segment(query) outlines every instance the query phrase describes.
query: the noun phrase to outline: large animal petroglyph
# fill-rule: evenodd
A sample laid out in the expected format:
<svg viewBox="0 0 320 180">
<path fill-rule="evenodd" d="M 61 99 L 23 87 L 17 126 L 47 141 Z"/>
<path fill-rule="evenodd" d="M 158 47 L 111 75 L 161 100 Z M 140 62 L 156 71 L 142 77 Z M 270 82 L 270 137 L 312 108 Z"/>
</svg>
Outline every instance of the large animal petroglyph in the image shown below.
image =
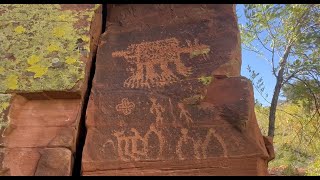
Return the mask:
<svg viewBox="0 0 320 180">
<path fill-rule="evenodd" d="M 189 76 L 192 72 L 192 67 L 186 67 L 182 61 L 181 54 L 190 54 L 190 58 L 201 55 L 205 57 L 209 53 L 210 49 L 208 45 L 199 44 L 197 38 L 193 44 L 187 40 L 187 47 L 180 47 L 178 39 L 174 38 L 169 38 L 167 39 L 150 42 L 143 42 L 139 44 L 133 44 L 129 45 L 126 51 L 116 51 L 112 53 L 112 57 L 122 57 L 126 59 L 130 64 L 133 64 L 137 67 L 131 71 L 131 76 L 125 80 L 124 85 L 125 87 L 134 88 L 142 88 L 161 87 L 168 84 L 172 83 L 178 80 L 178 75 L 185 77 Z M 169 68 L 170 63 L 174 65 L 176 70 L 176 74 L 172 71 L 174 70 Z M 156 72 L 156 67 L 161 69 L 161 73 Z"/>
</svg>

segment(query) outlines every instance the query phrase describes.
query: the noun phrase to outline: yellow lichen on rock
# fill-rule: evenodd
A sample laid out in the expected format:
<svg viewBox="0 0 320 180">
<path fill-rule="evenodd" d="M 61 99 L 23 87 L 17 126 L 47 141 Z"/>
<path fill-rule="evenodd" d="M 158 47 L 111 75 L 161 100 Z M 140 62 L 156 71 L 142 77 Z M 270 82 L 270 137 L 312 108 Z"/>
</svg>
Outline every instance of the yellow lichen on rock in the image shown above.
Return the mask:
<svg viewBox="0 0 320 180">
<path fill-rule="evenodd" d="M 70 57 L 69 56 L 67 57 L 65 62 L 68 64 L 73 64 L 78 60 L 74 59 L 76 58 Z"/>
<path fill-rule="evenodd" d="M 47 91 L 51 90 L 58 91 L 71 90 L 80 80 L 84 79 L 85 63 L 81 57 L 89 57 L 90 49 L 90 25 L 95 9 L 99 6 L 91 5 L 87 5 L 83 8 L 70 8 L 66 5 L 54 4 L 4 4 L 0 6 L 0 16 L 0 76 L 0 93 L 4 93 L 17 91 L 22 92 L 32 92 Z M 61 86 L 61 82 L 66 83 Z"/>
<path fill-rule="evenodd" d="M 11 74 L 7 77 L 6 82 L 7 88 L 13 90 L 18 89 L 18 76 L 14 74 Z"/>
<path fill-rule="evenodd" d="M 33 55 L 27 60 L 29 65 L 32 65 L 40 61 L 40 57 L 36 55 Z"/>
<path fill-rule="evenodd" d="M 5 69 L 4 68 L 0 66 L 0 75 L 3 75 L 5 71 Z"/>
<path fill-rule="evenodd" d="M 27 71 L 35 73 L 34 76 L 34 78 L 38 78 L 43 76 L 48 71 L 48 67 L 44 67 L 38 64 L 34 65 L 33 65 L 27 68 Z"/>
<path fill-rule="evenodd" d="M 24 27 L 23 26 L 19 26 L 15 28 L 15 32 L 19 34 L 24 33 L 26 31 Z"/>
</svg>

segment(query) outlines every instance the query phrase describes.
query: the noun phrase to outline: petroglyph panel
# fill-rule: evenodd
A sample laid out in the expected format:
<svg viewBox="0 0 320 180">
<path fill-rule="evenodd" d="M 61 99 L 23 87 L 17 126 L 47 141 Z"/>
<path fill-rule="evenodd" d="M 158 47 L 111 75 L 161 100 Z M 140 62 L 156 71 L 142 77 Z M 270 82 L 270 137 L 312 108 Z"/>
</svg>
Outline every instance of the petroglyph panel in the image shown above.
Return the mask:
<svg viewBox="0 0 320 180">
<path fill-rule="evenodd" d="M 118 160 L 122 162 L 140 161 L 147 160 L 184 160 L 193 159 L 197 160 L 206 159 L 212 157 L 223 157 L 238 156 L 245 152 L 249 152 L 253 154 L 258 148 L 237 130 L 220 115 L 221 107 L 190 105 L 172 98 L 157 94 L 137 91 L 105 92 L 101 89 L 96 88 L 92 93 L 98 100 L 94 101 L 93 116 L 89 116 L 86 122 L 89 129 L 84 153 L 87 161 L 103 159 L 102 161 L 113 161 Z M 120 113 L 115 106 L 126 104 L 134 105 L 135 110 L 128 114 Z M 95 149 L 94 147 L 100 147 Z"/>
<path fill-rule="evenodd" d="M 206 159 L 210 157 L 225 157 L 241 155 L 241 153 L 248 152 L 254 153 L 258 147 L 254 146 L 241 131 L 237 130 L 231 122 L 225 119 L 224 109 L 230 106 L 216 106 L 213 104 L 191 104 L 183 100 L 177 100 L 177 97 L 164 95 L 151 92 L 131 90 L 123 91 L 106 91 L 98 86 L 92 92 L 91 96 L 95 99 L 88 113 L 93 113 L 89 117 L 86 122 L 89 129 L 88 136 L 87 152 L 94 151 L 93 156 L 97 158 L 104 157 L 108 160 L 117 160 L 125 162 L 147 160 L 176 159 L 174 160 L 199 159 Z M 246 91 L 234 96 L 230 107 L 232 107 L 240 101 L 246 102 L 235 96 L 246 98 L 249 94 Z M 244 120 L 248 116 L 247 105 L 243 103 L 243 107 L 239 113 Z M 226 81 L 232 83 L 227 86 L 232 86 L 238 82 L 242 82 L 240 77 L 238 80 Z M 90 150 L 96 145 L 102 148 L 96 151 Z M 156 144 L 153 148 L 148 147 L 150 141 Z M 247 86 L 245 82 L 242 86 Z M 124 106 L 126 110 L 123 111 Z"/>
<path fill-rule="evenodd" d="M 241 63 L 240 40 L 233 5 L 113 5 L 108 8 L 107 32 L 102 34 L 97 56 L 96 69 L 87 112 L 86 125 L 88 129 L 83 154 L 82 164 L 84 173 L 98 172 L 102 174 L 106 171 L 117 174 L 131 174 L 134 170 L 143 174 L 155 170 L 152 174 L 166 174 L 170 168 L 173 175 L 178 171 L 189 172 L 183 169 L 197 169 L 199 174 L 209 170 L 203 170 L 204 166 L 197 168 L 212 159 L 215 166 L 210 168 L 227 169 L 238 163 L 232 160 L 230 162 L 225 159 L 265 156 L 261 143 L 257 143 L 253 132 L 258 127 L 250 110 L 254 107 L 250 103 L 252 99 L 247 83 L 239 84 L 243 79 L 237 78 L 233 81 L 228 81 L 228 76 L 239 76 Z M 219 92 L 224 90 L 224 86 L 228 91 L 233 88 L 232 95 L 220 97 Z M 215 89 L 215 85 L 221 81 L 223 85 Z M 233 118 L 228 114 L 236 114 L 237 119 Z M 145 164 L 153 164 L 154 170 Z"/>
</svg>

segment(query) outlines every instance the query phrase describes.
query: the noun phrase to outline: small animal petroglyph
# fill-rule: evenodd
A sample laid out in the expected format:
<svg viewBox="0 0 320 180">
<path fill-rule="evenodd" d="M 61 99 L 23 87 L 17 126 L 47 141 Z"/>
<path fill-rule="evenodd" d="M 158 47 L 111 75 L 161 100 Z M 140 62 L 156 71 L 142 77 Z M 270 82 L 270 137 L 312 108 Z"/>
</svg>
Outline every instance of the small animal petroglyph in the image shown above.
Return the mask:
<svg viewBox="0 0 320 180">
<path fill-rule="evenodd" d="M 156 116 L 156 124 L 158 127 L 163 124 L 163 120 L 162 113 L 166 111 L 165 110 L 160 104 L 156 102 L 158 100 L 155 98 L 151 97 L 150 100 L 152 103 L 151 107 L 150 108 L 150 112 Z"/>
<path fill-rule="evenodd" d="M 139 131 L 138 132 L 135 128 L 131 128 L 130 133 L 132 134 L 133 132 L 133 135 L 126 135 L 126 131 L 115 131 L 113 134 L 114 137 L 116 137 L 116 142 L 117 146 L 116 147 L 114 141 L 109 139 L 106 143 L 106 144 L 110 144 L 114 147 L 114 151 L 118 153 L 118 157 L 123 161 L 131 161 L 129 160 L 137 161 L 141 159 L 146 159 L 148 158 L 149 146 L 149 139 L 153 133 L 156 136 L 159 142 L 159 148 L 158 152 L 157 157 L 156 159 L 160 159 L 161 156 L 163 152 L 163 149 L 165 141 L 163 136 L 160 130 L 157 130 L 154 124 L 151 124 L 150 128 L 149 129 L 144 136 L 141 135 Z M 137 145 L 140 144 L 140 146 Z"/>
<path fill-rule="evenodd" d="M 196 140 L 188 135 L 188 129 L 184 128 L 182 128 L 181 131 L 181 136 L 178 141 L 176 148 L 176 152 L 178 156 L 179 159 L 182 160 L 186 159 L 184 155 L 183 154 L 183 147 L 184 143 L 186 145 L 188 142 L 192 144 L 193 145 L 194 157 L 194 158 L 199 159 L 206 159 L 207 157 L 207 151 L 209 147 L 209 143 L 215 139 L 212 138 L 215 138 L 221 146 L 223 150 L 223 153 L 224 157 L 227 157 L 227 149 L 225 144 L 222 138 L 216 133 L 214 129 L 210 128 L 207 133 L 206 137 L 202 140 L 199 136 Z"/>
<path fill-rule="evenodd" d="M 128 98 L 124 98 L 120 101 L 122 102 L 116 106 L 116 110 L 119 112 L 121 112 L 125 115 L 127 115 L 131 114 L 132 110 L 135 108 L 135 104 L 134 103 L 129 101 Z"/>
<path fill-rule="evenodd" d="M 174 82 L 178 80 L 177 74 L 185 77 L 189 76 L 192 72 L 191 67 L 186 67 L 183 63 L 181 59 L 181 54 L 185 53 L 190 54 L 190 58 L 208 53 L 210 50 L 209 46 L 200 44 L 196 38 L 194 45 L 189 41 L 187 41 L 187 47 L 180 47 L 178 39 L 174 38 L 170 38 L 151 42 L 143 42 L 139 44 L 133 44 L 128 47 L 126 51 L 116 51 L 112 53 L 112 57 L 121 57 L 125 58 L 128 62 L 135 65 L 137 67 L 131 71 L 131 76 L 125 80 L 124 85 L 125 87 L 134 88 L 142 88 L 161 87 L 169 84 Z M 176 74 L 169 67 L 170 63 L 171 64 L 175 65 Z M 160 74 L 155 71 L 156 66 L 160 68 L 161 72 Z"/>
</svg>

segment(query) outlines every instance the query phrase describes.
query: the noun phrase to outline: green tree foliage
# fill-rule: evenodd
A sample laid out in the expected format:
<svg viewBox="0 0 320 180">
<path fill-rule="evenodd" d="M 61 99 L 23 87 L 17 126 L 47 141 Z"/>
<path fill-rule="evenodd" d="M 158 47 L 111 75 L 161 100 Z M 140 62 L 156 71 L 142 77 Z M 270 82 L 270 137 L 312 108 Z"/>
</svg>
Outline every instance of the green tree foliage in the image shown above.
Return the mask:
<svg viewBox="0 0 320 180">
<path fill-rule="evenodd" d="M 301 90 L 295 93 L 303 93 L 307 91 L 307 88 L 313 90 L 319 87 L 317 83 L 309 83 L 313 81 L 319 82 L 320 58 L 320 50 L 319 46 L 320 42 L 320 4 L 250 4 L 245 6 L 245 16 L 247 19 L 247 23 L 240 26 L 242 41 L 245 49 L 255 52 L 264 59 L 270 63 L 271 71 L 277 80 L 275 85 L 269 112 L 268 123 L 268 135 L 272 137 L 274 136 L 276 114 L 278 103 L 278 99 L 284 86 L 290 84 L 294 86 L 300 86 Z M 259 77 L 255 86 L 262 93 L 264 89 L 263 79 Z M 253 80 L 259 76 L 259 74 L 251 70 Z M 307 83 L 310 87 L 304 86 L 298 82 Z M 286 89 L 291 89 L 288 85 Z"/>
<path fill-rule="evenodd" d="M 278 109 L 275 117 L 280 121 L 276 121 L 275 128 L 274 145 L 276 156 L 274 160 L 269 163 L 270 169 L 281 169 L 283 175 L 297 175 L 299 169 L 303 169 L 303 174 L 310 175 L 320 175 L 320 161 L 319 157 L 320 151 L 320 135 L 319 131 L 320 125 L 320 116 L 308 113 L 304 110 L 302 101 L 298 101 L 295 103 L 288 102 L 278 105 Z M 267 133 L 268 129 L 268 120 L 269 108 L 257 105 L 255 107 L 256 116 L 262 133 Z"/>
<path fill-rule="evenodd" d="M 320 88 L 319 81 L 314 79 L 304 79 L 304 80 L 286 84 L 283 88 L 283 92 L 289 103 L 290 102 L 296 104 L 300 103 L 301 101 L 306 112 L 311 113 L 318 113 L 319 115 L 320 101 Z"/>
</svg>

